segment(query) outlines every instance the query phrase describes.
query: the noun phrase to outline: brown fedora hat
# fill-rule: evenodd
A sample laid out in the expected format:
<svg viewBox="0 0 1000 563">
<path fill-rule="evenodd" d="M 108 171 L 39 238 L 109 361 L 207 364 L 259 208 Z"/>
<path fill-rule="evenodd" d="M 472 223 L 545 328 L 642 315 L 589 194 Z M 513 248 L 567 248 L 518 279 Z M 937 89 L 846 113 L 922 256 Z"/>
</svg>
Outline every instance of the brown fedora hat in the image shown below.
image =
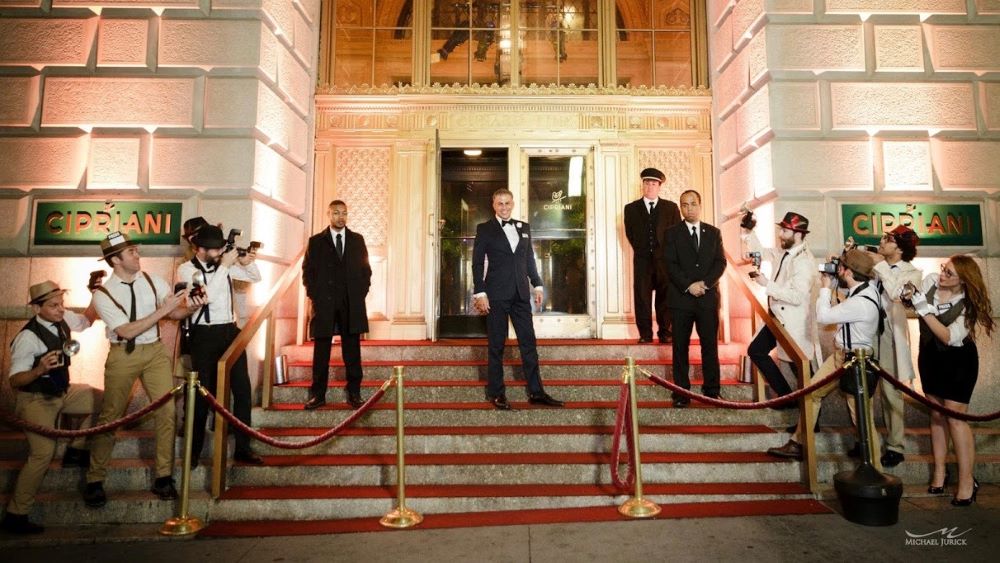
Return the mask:
<svg viewBox="0 0 1000 563">
<path fill-rule="evenodd" d="M 121 252 L 127 248 L 133 246 L 138 246 L 138 243 L 131 241 L 128 236 L 118 231 L 115 231 L 108 234 L 106 238 L 101 241 L 100 246 L 105 260 Z"/>
<path fill-rule="evenodd" d="M 49 280 L 30 286 L 29 291 L 29 304 L 38 305 L 53 297 L 66 293 L 69 290 L 63 290 L 54 282 L 50 280 Z"/>
</svg>

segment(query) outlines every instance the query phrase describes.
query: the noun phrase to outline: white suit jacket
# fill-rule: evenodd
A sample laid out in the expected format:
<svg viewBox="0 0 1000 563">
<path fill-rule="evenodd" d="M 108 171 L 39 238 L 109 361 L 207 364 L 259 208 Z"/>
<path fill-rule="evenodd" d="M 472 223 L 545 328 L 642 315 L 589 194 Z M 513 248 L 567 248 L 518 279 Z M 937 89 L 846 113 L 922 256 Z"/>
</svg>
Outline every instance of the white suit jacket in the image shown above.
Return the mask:
<svg viewBox="0 0 1000 563">
<path fill-rule="evenodd" d="M 900 293 L 905 283 L 910 282 L 920 289 L 922 281 L 922 272 L 909 262 L 900 261 L 893 267 L 883 260 L 874 266 L 876 276 L 883 286 L 883 302 L 886 306 L 887 321 L 889 325 L 886 332 L 891 331 L 894 354 L 890 355 L 883 351 L 880 355 L 880 361 L 883 367 L 901 381 L 911 381 L 915 375 L 912 362 L 906 309 L 900 300 Z"/>
<path fill-rule="evenodd" d="M 781 259 L 786 250 L 779 248 L 763 248 L 757 236 L 752 232 L 740 236 L 746 250 L 760 252 L 763 260 L 772 263 L 772 272 L 778 271 L 776 279 L 771 279 L 766 289 L 769 307 L 774 317 L 785 329 L 811 362 L 815 362 L 814 368 L 822 362 L 818 342 L 818 333 L 814 307 L 816 301 L 819 275 L 816 261 L 805 243 L 788 250 L 788 255 L 781 265 Z M 791 361 L 790 354 L 779 346 L 778 357 L 784 361 Z"/>
</svg>

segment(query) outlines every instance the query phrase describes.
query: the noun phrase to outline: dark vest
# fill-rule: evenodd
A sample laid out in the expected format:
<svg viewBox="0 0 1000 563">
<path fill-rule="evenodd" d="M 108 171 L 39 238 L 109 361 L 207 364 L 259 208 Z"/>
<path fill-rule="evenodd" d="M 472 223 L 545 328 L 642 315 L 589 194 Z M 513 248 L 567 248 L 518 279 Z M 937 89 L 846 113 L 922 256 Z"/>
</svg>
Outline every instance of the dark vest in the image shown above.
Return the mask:
<svg viewBox="0 0 1000 563">
<path fill-rule="evenodd" d="M 42 393 L 49 396 L 62 396 L 69 387 L 69 374 L 70 358 L 64 355 L 64 365 L 53 369 L 26 385 L 21 387 L 20 391 Z M 65 342 L 69 337 L 70 333 L 69 326 L 63 321 L 57 324 L 57 328 L 60 334 L 58 336 L 54 334 L 38 322 L 37 317 L 31 319 L 21 330 L 33 332 L 46 346 L 49 352 L 56 350 L 61 351 Z M 42 356 L 35 358 L 32 368 L 37 367 Z"/>
<path fill-rule="evenodd" d="M 949 326 L 958 319 L 963 312 L 965 307 L 964 303 L 965 299 L 962 298 L 948 310 L 934 316 L 945 326 Z M 925 346 L 932 342 L 941 350 L 947 348 L 947 345 L 943 343 L 935 336 L 921 316 L 919 324 L 920 342 L 921 347 Z M 938 286 L 932 286 L 926 293 L 926 297 L 929 302 L 933 300 Z M 968 336 L 963 343 L 967 343 L 970 339 Z"/>
</svg>

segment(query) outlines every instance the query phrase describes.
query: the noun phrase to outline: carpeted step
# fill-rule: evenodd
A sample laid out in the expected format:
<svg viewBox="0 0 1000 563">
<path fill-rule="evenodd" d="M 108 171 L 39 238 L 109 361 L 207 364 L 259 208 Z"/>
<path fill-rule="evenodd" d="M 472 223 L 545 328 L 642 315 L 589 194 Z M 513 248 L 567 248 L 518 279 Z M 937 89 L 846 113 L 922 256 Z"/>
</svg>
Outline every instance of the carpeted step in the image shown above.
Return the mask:
<svg viewBox="0 0 1000 563">
<path fill-rule="evenodd" d="M 630 520 L 620 514 L 614 506 L 579 507 L 571 511 L 560 509 L 439 514 L 427 514 L 419 529 L 461 528 L 465 527 L 611 521 Z M 323 534 L 380 531 L 389 530 L 380 525 L 377 518 L 360 518 L 358 519 L 300 521 L 215 521 L 199 534 L 205 537 L 243 537 Z M 684 503 L 671 505 L 654 518 L 658 519 L 802 514 L 828 514 L 833 512 L 828 506 L 814 500 L 767 500 L 759 501 L 708 503 Z"/>
</svg>

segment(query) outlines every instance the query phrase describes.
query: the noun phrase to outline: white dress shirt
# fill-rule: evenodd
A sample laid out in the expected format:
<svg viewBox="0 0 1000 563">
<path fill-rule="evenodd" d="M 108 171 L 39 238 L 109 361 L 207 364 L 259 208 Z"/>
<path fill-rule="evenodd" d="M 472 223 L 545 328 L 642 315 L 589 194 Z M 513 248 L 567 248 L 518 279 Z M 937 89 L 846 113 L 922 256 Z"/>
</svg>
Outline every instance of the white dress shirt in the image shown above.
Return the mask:
<svg viewBox="0 0 1000 563">
<path fill-rule="evenodd" d="M 816 307 L 816 318 L 818 323 L 828 325 L 849 325 L 850 347 L 846 344 L 843 328 L 839 327 L 834 341 L 837 348 L 845 350 L 865 347 L 874 351 L 874 341 L 877 336 L 879 315 L 876 303 L 881 303 L 880 296 L 873 279 L 865 289 L 859 292 L 859 285 L 849 291 L 849 297 L 835 306 L 831 306 L 831 297 L 832 291 L 829 287 L 820 289 Z M 873 302 L 863 296 L 869 297 Z"/>
<path fill-rule="evenodd" d="M 129 318 L 131 298 L 130 288 L 113 272 L 102 285 L 124 309 L 124 313 L 101 291 L 94 292 L 94 302 L 97 313 L 107 328 L 106 333 L 109 340 L 114 343 L 125 342 L 114 332 L 117 328 L 130 322 Z M 136 321 L 154 313 L 157 309 L 172 292 L 166 281 L 154 274 L 148 274 L 155 287 L 155 299 L 153 291 L 142 272 L 138 272 L 133 280 L 136 297 Z M 136 344 L 148 344 L 158 341 L 158 328 L 155 324 L 135 338 Z"/>
<path fill-rule="evenodd" d="M 255 262 L 247 266 L 235 263 L 231 266 L 219 266 L 213 271 L 206 263 L 199 261 L 206 272 L 206 281 L 205 290 L 208 301 L 208 314 L 201 314 L 200 310 L 195 312 L 190 318 L 192 323 L 197 320 L 197 325 L 216 325 L 237 322 L 233 315 L 233 293 L 227 275 L 231 279 L 253 283 L 260 281 L 262 277 Z M 178 282 L 186 282 L 190 285 L 193 274 L 198 271 L 191 261 L 186 261 L 177 268 L 176 278 Z"/>
<path fill-rule="evenodd" d="M 44 355 L 48 352 L 48 348 L 37 335 L 29 330 L 23 330 L 17 334 L 12 343 L 11 362 L 9 376 L 30 370 L 34 364 L 35 358 Z M 90 321 L 84 316 L 73 311 L 65 310 L 64 320 L 69 327 L 71 332 L 80 332 L 91 326 Z M 36 316 L 37 322 L 55 335 L 60 335 L 55 324 Z"/>
</svg>

